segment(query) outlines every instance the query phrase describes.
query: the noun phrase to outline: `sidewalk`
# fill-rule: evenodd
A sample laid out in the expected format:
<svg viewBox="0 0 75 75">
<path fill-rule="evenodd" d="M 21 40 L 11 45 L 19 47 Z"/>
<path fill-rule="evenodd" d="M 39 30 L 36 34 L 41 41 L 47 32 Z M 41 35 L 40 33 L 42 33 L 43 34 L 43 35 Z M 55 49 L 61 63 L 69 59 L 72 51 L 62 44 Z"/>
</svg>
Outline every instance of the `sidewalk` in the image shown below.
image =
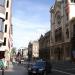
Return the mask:
<svg viewBox="0 0 75 75">
<path fill-rule="evenodd" d="M 9 68 L 4 71 L 13 71 L 14 64 L 13 66 L 12 62 L 9 63 Z"/>
<path fill-rule="evenodd" d="M 9 67 L 10 68 L 4 71 L 4 75 L 27 75 L 26 69 L 23 65 L 15 63 L 10 63 Z M 1 75 L 1 74 L 0 73 L 0 75 Z"/>
</svg>

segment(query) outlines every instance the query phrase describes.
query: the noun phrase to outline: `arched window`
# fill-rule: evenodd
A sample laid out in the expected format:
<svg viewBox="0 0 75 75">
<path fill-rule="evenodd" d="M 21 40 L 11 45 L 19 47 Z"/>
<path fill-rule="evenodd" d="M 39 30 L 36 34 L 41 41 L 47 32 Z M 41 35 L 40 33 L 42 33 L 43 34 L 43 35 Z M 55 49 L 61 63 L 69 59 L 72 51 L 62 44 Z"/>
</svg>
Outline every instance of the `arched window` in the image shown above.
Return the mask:
<svg viewBox="0 0 75 75">
<path fill-rule="evenodd" d="M 67 27 L 66 32 L 66 37 L 69 38 L 69 31 Z"/>
<path fill-rule="evenodd" d="M 56 16 L 57 24 L 60 25 L 61 23 L 61 15 L 60 11 L 57 11 Z"/>
</svg>

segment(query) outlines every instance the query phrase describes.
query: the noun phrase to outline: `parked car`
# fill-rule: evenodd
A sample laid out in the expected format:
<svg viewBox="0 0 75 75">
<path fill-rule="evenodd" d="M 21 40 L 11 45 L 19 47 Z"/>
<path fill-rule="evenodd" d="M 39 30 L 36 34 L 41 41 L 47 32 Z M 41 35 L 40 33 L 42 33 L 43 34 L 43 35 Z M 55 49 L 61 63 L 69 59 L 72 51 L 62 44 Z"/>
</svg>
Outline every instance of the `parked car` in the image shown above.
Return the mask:
<svg viewBox="0 0 75 75">
<path fill-rule="evenodd" d="M 49 70 L 51 73 L 51 64 L 49 64 L 48 63 L 49 67 L 48 69 L 47 63 L 46 61 L 39 60 L 37 61 L 33 64 L 28 67 L 28 74 L 31 75 L 35 74 L 38 75 L 36 74 L 41 75 L 46 75 L 48 71 L 49 74 Z"/>
</svg>

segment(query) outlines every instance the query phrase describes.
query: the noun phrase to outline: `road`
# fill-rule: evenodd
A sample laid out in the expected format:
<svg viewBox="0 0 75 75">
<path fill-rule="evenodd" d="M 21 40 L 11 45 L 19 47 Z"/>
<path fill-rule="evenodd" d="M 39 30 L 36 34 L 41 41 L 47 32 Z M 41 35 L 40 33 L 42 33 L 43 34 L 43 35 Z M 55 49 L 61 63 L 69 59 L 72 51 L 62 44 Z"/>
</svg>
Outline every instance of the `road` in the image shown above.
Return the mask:
<svg viewBox="0 0 75 75">
<path fill-rule="evenodd" d="M 54 64 L 52 69 L 52 73 L 48 75 L 75 75 L 75 64 Z M 17 64 L 11 64 L 9 69 L 7 70 L 5 70 L 4 75 L 29 75 L 27 74 L 27 70 L 25 66 L 26 65 Z M 3 75 L 1 73 L 1 69 L 0 71 L 0 75 Z"/>
<path fill-rule="evenodd" d="M 53 73 L 57 73 L 57 75 L 75 75 L 75 63 L 74 64 L 73 63 L 60 63 L 58 64 L 57 62 L 56 64 L 53 64 L 53 68 L 52 71 L 53 71 Z M 60 73 L 58 74 L 58 73 Z M 54 75 L 54 74 L 53 75 Z"/>
<path fill-rule="evenodd" d="M 12 64 L 9 69 L 4 71 L 4 75 L 27 75 L 27 73 L 26 69 L 23 65 L 17 64 L 12 65 L 14 64 Z M 2 75 L 1 70 L 0 71 L 0 75 Z"/>
</svg>

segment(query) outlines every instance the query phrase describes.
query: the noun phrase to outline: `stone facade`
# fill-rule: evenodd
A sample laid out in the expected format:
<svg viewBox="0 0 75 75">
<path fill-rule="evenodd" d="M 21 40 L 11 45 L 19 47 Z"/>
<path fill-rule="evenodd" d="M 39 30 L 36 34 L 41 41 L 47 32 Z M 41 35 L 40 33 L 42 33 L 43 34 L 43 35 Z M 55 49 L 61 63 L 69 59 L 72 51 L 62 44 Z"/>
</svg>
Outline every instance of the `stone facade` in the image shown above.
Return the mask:
<svg viewBox="0 0 75 75">
<path fill-rule="evenodd" d="M 60 61 L 68 61 L 72 60 L 72 55 L 73 57 L 72 50 L 72 44 L 71 39 L 73 38 L 75 31 L 75 13 L 74 15 L 75 2 L 72 1 L 74 0 L 56 0 L 54 5 L 52 6 L 50 10 L 51 16 L 51 29 L 50 44 L 50 54 L 51 52 L 50 56 L 51 60 Z M 75 45 L 75 42 L 74 43 Z"/>
</svg>

